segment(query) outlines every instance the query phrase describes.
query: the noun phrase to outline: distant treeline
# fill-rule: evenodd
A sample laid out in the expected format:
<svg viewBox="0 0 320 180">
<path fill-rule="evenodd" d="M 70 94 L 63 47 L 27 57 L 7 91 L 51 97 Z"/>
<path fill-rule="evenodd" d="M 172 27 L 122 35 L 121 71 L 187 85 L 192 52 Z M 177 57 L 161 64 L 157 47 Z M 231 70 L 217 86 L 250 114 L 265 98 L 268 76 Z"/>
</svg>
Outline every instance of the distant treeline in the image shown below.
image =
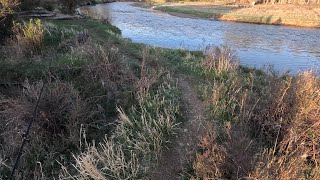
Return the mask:
<svg viewBox="0 0 320 180">
<path fill-rule="evenodd" d="M 167 2 L 172 2 L 187 1 L 191 1 L 195 2 L 199 1 L 204 2 L 212 2 L 230 4 L 253 4 L 251 5 L 260 4 L 286 4 L 305 5 L 320 5 L 320 0 L 164 0 Z"/>
</svg>

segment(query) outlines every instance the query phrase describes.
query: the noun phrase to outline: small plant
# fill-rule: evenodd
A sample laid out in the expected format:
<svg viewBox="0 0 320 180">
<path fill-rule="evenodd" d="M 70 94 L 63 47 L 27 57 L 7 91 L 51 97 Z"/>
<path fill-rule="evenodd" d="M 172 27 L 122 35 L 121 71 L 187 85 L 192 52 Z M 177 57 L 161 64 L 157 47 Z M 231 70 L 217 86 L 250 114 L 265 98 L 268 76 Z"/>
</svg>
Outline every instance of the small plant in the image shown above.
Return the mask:
<svg viewBox="0 0 320 180">
<path fill-rule="evenodd" d="M 40 19 L 35 19 L 37 20 L 30 19 L 29 23 L 24 22 L 23 25 L 19 23 L 16 23 L 14 27 L 14 33 L 15 35 L 13 39 L 11 44 L 17 49 L 17 51 L 28 57 L 40 54 L 42 52 L 43 48 L 43 43 L 45 31 L 45 29 L 42 25 Z"/>
</svg>

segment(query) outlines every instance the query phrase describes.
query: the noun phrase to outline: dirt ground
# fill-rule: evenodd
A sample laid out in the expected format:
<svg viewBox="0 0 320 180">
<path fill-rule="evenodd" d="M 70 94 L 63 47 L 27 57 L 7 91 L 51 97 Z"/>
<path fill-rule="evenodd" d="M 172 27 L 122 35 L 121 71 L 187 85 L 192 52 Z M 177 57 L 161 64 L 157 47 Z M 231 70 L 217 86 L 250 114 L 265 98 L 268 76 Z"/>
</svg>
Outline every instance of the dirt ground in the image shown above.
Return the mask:
<svg viewBox="0 0 320 180">
<path fill-rule="evenodd" d="M 189 166 L 191 167 L 195 157 L 196 152 L 198 148 L 198 144 L 206 131 L 206 129 L 205 104 L 199 99 L 195 90 L 191 87 L 189 78 L 186 76 L 180 75 L 178 82 L 179 87 L 182 92 L 183 108 L 184 116 L 186 120 L 181 126 L 181 128 L 174 137 L 171 138 L 169 146 L 163 151 L 161 156 L 159 160 L 159 166 L 155 169 L 151 175 L 151 180 L 161 180 L 182 179 L 187 170 L 186 168 Z"/>
</svg>

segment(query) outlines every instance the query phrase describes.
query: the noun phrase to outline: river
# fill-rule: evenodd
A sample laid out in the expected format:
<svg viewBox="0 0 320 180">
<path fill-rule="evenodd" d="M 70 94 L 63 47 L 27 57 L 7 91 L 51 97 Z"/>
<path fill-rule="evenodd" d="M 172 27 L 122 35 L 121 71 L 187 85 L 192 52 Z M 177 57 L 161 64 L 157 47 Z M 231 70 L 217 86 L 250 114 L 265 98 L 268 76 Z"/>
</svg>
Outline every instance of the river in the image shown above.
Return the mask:
<svg viewBox="0 0 320 180">
<path fill-rule="evenodd" d="M 167 48 L 181 48 L 191 50 L 202 50 L 209 45 L 224 45 L 228 46 L 233 50 L 239 58 L 242 65 L 251 67 L 260 68 L 266 65 L 272 65 L 276 71 L 284 72 L 288 70 L 293 73 L 312 68 L 319 69 L 320 65 L 320 29 L 290 27 L 284 26 L 262 25 L 244 23 L 240 23 L 217 21 L 202 19 L 186 18 L 174 16 L 154 10 L 133 6 L 133 3 L 127 2 L 114 2 L 116 3 L 101 4 L 81 8 L 81 12 L 91 16 L 109 18 L 114 26 L 117 26 L 122 32 L 122 36 L 130 39 L 134 42 L 143 43 L 149 45 Z"/>
</svg>

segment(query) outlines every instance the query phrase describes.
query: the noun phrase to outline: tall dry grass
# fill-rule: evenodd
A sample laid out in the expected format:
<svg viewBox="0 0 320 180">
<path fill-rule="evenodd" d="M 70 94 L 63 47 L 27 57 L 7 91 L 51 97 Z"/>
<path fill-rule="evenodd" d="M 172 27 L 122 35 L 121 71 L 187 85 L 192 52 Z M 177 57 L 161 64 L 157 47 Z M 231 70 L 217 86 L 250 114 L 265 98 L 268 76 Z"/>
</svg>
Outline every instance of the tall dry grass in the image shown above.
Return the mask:
<svg viewBox="0 0 320 180">
<path fill-rule="evenodd" d="M 231 50 L 231 49 L 225 46 L 218 47 L 210 46 L 208 47 L 207 47 L 204 53 L 205 55 L 204 59 L 201 61 L 200 66 L 201 67 L 203 72 L 206 76 L 210 74 L 215 74 L 220 75 L 223 73 L 225 73 L 236 70 L 238 67 L 238 60 L 237 58 Z"/>
<path fill-rule="evenodd" d="M 140 75 L 139 80 L 135 83 L 136 95 L 140 97 L 137 99 L 143 99 L 148 93 L 153 86 L 158 83 L 158 82 L 161 77 L 161 76 L 165 74 L 165 71 L 160 67 L 158 58 L 160 56 L 158 51 L 149 47 L 147 47 L 142 50 L 141 55 L 142 53 L 142 60 L 140 66 Z M 157 52 L 154 54 L 151 52 L 153 51 Z"/>
<path fill-rule="evenodd" d="M 273 143 L 272 151 L 263 155 L 263 159 L 268 159 L 268 161 L 261 163 L 263 168 L 259 167 L 261 174 L 255 172 L 258 177 L 266 176 L 271 179 L 277 177 L 284 179 L 293 178 L 320 179 L 319 172 L 319 140 L 320 98 L 320 94 L 319 90 L 320 86 L 320 81 L 314 72 L 310 70 L 299 74 L 294 78 L 288 82 L 284 83 L 279 88 L 279 92 L 273 92 L 273 94 L 279 94 L 277 98 L 272 99 L 278 103 L 266 105 L 272 110 L 273 108 L 277 114 L 262 114 L 261 116 L 268 119 L 268 120 L 258 124 L 266 129 L 272 129 L 269 131 L 263 132 L 267 138 L 267 140 Z M 267 127 L 264 126 L 267 122 L 269 123 Z"/>
<path fill-rule="evenodd" d="M 265 179 L 319 179 L 319 150 L 320 90 L 320 81 L 315 72 L 311 71 L 302 72 L 295 76 L 285 75 L 281 76 L 273 74 L 258 74 L 254 72 L 246 74 L 239 70 L 233 70 L 225 74 L 216 75 L 216 72 L 207 73 L 203 73 L 207 78 L 211 80 L 202 91 L 206 91 L 205 94 L 206 100 L 211 104 L 211 114 L 215 121 L 212 125 L 214 133 L 209 131 L 208 135 L 203 138 L 200 144 L 202 152 L 198 154 L 194 164 L 194 178 L 217 179 L 223 178 L 230 179 L 248 178 Z M 212 71 L 221 72 L 219 68 L 212 68 Z M 205 72 L 211 72 L 205 67 L 201 70 Z"/>
</svg>

